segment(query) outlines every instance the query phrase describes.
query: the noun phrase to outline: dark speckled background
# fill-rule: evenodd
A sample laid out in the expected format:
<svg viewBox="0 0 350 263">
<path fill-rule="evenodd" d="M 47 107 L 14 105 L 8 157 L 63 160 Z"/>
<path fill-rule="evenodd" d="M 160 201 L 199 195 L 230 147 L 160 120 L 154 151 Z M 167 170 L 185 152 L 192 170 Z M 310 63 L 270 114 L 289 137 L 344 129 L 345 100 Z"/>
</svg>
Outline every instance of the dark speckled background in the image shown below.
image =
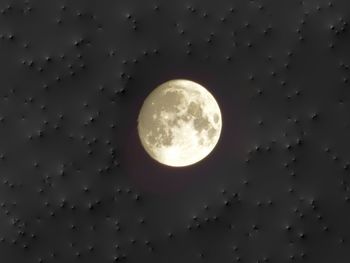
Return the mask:
<svg viewBox="0 0 350 263">
<path fill-rule="evenodd" d="M 0 263 L 93 262 L 148 262 L 157 263 L 204 262 L 281 263 L 285 262 L 350 263 L 350 115 L 350 27 L 350 4 L 348 0 L 282 0 L 230 1 L 218 0 L 158 1 L 124 0 L 20 1 L 0 0 Z M 136 119 L 143 100 L 159 84 L 172 78 L 188 78 L 206 86 L 216 98 L 222 110 L 223 128 L 219 143 L 209 157 L 195 165 L 177 169 L 160 165 L 151 159 L 142 148 L 137 136 Z"/>
</svg>

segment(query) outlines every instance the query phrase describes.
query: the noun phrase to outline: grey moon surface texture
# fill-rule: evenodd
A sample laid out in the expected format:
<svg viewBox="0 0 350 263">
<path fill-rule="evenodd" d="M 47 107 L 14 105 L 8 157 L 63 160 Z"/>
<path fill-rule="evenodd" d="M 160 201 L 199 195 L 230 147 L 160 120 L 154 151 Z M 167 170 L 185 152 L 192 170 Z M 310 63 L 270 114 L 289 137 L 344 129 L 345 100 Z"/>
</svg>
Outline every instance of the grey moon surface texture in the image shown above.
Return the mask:
<svg viewBox="0 0 350 263">
<path fill-rule="evenodd" d="M 189 80 L 178 79 L 168 81 L 155 88 L 145 100 L 140 111 L 138 118 L 138 132 L 142 145 L 152 158 L 163 164 L 178 167 L 190 165 L 200 161 L 208 155 L 215 147 L 219 139 L 222 127 L 222 120 L 219 106 L 211 93 L 202 86 Z"/>
<path fill-rule="evenodd" d="M 0 263 L 350 263 L 350 0 L 0 0 Z M 152 91 L 171 80 L 188 80 L 203 87 L 213 96 L 220 110 L 221 122 L 215 104 L 202 90 L 199 95 L 181 85 L 165 94 Z"/>
</svg>

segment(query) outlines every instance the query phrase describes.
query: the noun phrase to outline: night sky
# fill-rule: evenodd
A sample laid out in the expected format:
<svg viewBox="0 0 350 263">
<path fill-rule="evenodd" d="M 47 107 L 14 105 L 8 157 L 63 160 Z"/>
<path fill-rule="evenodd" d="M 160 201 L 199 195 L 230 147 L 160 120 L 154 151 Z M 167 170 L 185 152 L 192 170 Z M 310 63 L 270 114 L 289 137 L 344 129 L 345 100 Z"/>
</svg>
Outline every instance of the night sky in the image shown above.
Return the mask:
<svg viewBox="0 0 350 263">
<path fill-rule="evenodd" d="M 337 263 L 350 262 L 350 38 L 350 2 L 346 0 L 230 0 L 157 0 L 17 0 L 0 0 L 0 263 L 92 262 L 96 263 L 111 262 L 191 263 L 195 262 L 290 263 L 294 262 Z M 163 82 L 178 78 L 192 80 L 206 87 L 216 99 L 221 109 L 223 125 L 220 140 L 208 157 L 193 166 L 175 168 L 163 165 L 152 159 L 143 149 L 137 134 L 137 116 L 144 100 L 151 91 Z"/>
</svg>

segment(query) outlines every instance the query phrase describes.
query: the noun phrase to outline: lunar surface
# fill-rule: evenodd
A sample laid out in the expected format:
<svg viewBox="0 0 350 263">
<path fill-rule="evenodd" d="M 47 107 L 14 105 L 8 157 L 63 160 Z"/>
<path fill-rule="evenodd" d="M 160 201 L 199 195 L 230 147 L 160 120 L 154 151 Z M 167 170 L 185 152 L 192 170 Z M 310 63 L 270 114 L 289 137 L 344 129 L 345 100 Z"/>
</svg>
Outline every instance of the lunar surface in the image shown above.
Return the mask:
<svg viewBox="0 0 350 263">
<path fill-rule="evenodd" d="M 191 165 L 205 158 L 215 147 L 220 137 L 222 126 L 222 119 L 219 105 L 209 91 L 202 86 L 190 80 L 176 79 L 164 83 L 153 90 L 145 100 L 141 108 L 138 118 L 138 133 L 143 147 L 150 156 L 157 161 L 165 165 L 178 167 Z"/>
</svg>

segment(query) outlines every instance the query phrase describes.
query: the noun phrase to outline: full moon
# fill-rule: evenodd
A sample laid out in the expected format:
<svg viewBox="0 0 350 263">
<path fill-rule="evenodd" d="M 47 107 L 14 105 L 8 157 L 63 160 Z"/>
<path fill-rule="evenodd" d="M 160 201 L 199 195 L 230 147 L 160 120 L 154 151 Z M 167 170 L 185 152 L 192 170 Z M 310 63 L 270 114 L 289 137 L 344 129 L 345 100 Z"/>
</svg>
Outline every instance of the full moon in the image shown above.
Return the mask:
<svg viewBox="0 0 350 263">
<path fill-rule="evenodd" d="M 143 104 L 139 113 L 138 120 L 138 132 L 141 143 L 146 152 L 155 160 L 168 166 L 179 167 L 191 165 L 200 161 L 206 157 L 215 147 L 220 137 L 222 126 L 222 121 L 221 112 L 218 104 L 212 94 L 205 88 L 199 84 L 189 80 L 179 79 L 175 79 L 166 82 L 158 86 L 148 95 Z"/>
</svg>

